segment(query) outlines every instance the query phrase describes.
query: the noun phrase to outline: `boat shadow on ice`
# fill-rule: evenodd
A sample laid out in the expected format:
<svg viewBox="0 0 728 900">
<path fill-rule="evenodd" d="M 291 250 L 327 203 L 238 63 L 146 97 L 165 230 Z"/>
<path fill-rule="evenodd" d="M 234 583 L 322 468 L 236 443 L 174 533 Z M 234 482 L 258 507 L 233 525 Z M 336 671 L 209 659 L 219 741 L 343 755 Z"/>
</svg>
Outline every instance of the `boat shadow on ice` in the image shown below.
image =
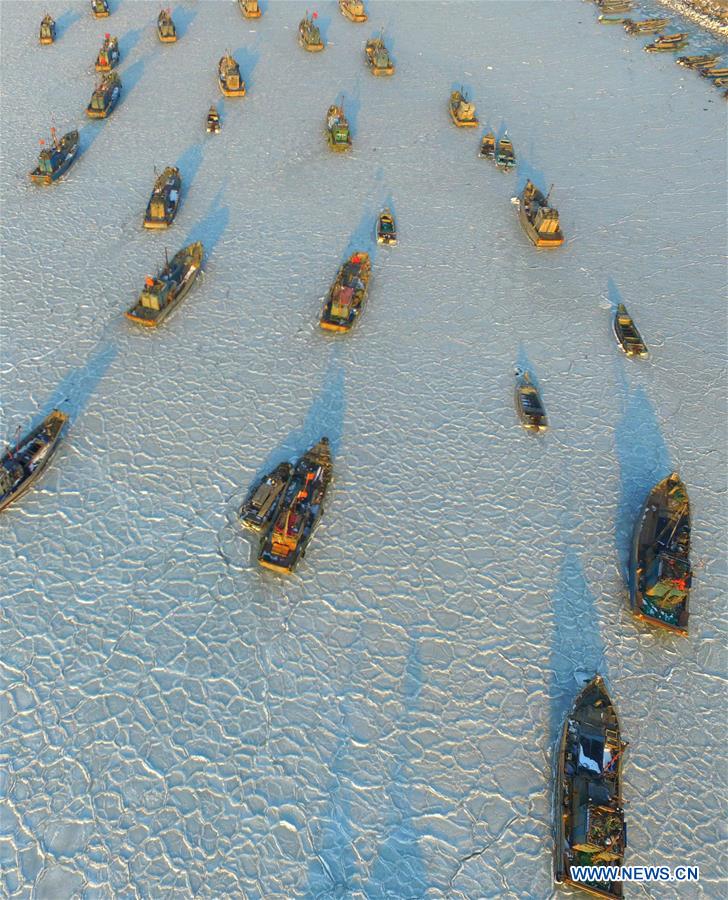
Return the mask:
<svg viewBox="0 0 728 900">
<path fill-rule="evenodd" d="M 173 9 L 172 15 L 178 40 L 184 37 L 189 26 L 197 15 L 197 9 L 191 9 L 184 6 L 178 6 Z"/>
<path fill-rule="evenodd" d="M 143 29 L 133 29 L 128 31 L 119 38 L 119 48 L 121 59 L 123 60 L 128 57 L 128 54 L 135 48 L 143 34 Z"/>
<path fill-rule="evenodd" d="M 516 146 L 515 151 L 517 155 L 517 194 L 520 196 L 527 182 L 530 181 L 546 195 L 550 186 L 543 171 L 536 168 L 522 152 Z"/>
<path fill-rule="evenodd" d="M 60 39 L 68 29 L 82 17 L 82 14 L 76 5 L 76 8 L 67 10 L 56 19 L 56 40 Z"/>
<path fill-rule="evenodd" d="M 332 348 L 323 382 L 312 402 L 302 425 L 290 432 L 276 448 L 269 453 L 247 484 L 242 484 L 227 501 L 226 521 L 218 533 L 218 551 L 227 564 L 239 569 L 255 567 L 259 540 L 243 530 L 239 521 L 239 511 L 252 486 L 283 462 L 296 460 L 323 436 L 328 437 L 334 465 L 334 484 L 336 479 L 335 467 L 341 444 L 346 405 L 345 390 L 345 369 L 339 358 L 340 349 L 338 345 Z"/>
<path fill-rule="evenodd" d="M 143 74 L 145 66 L 145 60 L 139 60 L 119 75 L 122 83 L 122 91 L 117 105 L 117 109 L 123 108 L 124 104 L 129 95 L 135 88 Z"/>
<path fill-rule="evenodd" d="M 186 246 L 197 241 L 202 241 L 204 248 L 204 259 L 208 261 L 226 229 L 230 218 L 229 208 L 221 204 L 228 184 L 226 179 L 210 203 L 206 216 L 192 227 L 181 246 Z"/>
<path fill-rule="evenodd" d="M 69 416 L 69 427 L 73 425 L 87 405 L 109 367 L 118 354 L 118 347 L 114 344 L 106 342 L 101 348 L 94 352 L 84 365 L 69 372 L 59 384 L 43 408 L 43 416 L 48 415 L 52 409 L 59 408 Z"/>
<path fill-rule="evenodd" d="M 359 222 L 351 234 L 344 253 L 344 261 L 356 252 L 368 252 L 373 267 L 377 256 L 379 247 L 376 241 L 376 226 L 379 210 L 372 207 L 365 207 Z"/>
<path fill-rule="evenodd" d="M 179 169 L 183 185 L 184 193 L 188 193 L 193 184 L 203 160 L 204 156 L 204 146 L 203 142 L 198 142 L 189 146 L 180 156 L 173 165 Z"/>
<path fill-rule="evenodd" d="M 241 76 L 245 82 L 247 94 L 254 87 L 255 81 L 253 74 L 260 56 L 260 52 L 258 48 L 258 40 L 253 48 L 244 46 L 238 47 L 233 51 L 233 55 L 240 67 Z"/>
</svg>

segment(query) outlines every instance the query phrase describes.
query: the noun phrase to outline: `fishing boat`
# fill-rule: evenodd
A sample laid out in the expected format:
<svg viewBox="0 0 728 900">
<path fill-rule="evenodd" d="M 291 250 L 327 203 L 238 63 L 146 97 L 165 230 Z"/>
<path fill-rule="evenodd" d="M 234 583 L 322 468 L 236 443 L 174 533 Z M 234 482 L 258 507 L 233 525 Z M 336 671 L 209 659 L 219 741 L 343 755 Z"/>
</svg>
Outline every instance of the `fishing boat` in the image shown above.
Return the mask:
<svg viewBox="0 0 728 900">
<path fill-rule="evenodd" d="M 0 512 L 22 496 L 40 476 L 50 461 L 58 446 L 68 417 L 65 413 L 54 408 L 41 424 L 8 447 L 0 459 Z"/>
<path fill-rule="evenodd" d="M 397 245 L 397 235 L 395 221 L 390 209 L 386 208 L 379 214 L 377 222 L 377 243 L 392 246 Z"/>
<path fill-rule="evenodd" d="M 361 312 L 366 299 L 371 270 L 370 254 L 363 252 L 355 252 L 339 270 L 338 274 L 328 293 L 320 320 L 320 328 L 336 332 L 346 332 L 352 328 Z"/>
<path fill-rule="evenodd" d="M 48 45 L 54 43 L 56 36 L 56 25 L 54 19 L 48 14 L 46 14 L 41 21 L 39 32 L 39 43 L 42 45 Z"/>
<path fill-rule="evenodd" d="M 688 634 L 689 600 L 692 574 L 689 556 L 691 531 L 689 498 L 684 484 L 675 472 L 655 485 L 648 497 L 634 531 L 629 570 L 629 591 L 631 608 L 636 617 L 649 623 L 683 635 Z"/>
<path fill-rule="evenodd" d="M 40 142 L 42 148 L 40 152 L 37 167 L 28 175 L 35 184 L 48 185 L 57 180 L 65 173 L 75 160 L 79 145 L 79 132 L 75 130 L 70 131 L 58 141 L 55 128 L 51 128 L 51 139 L 50 146 L 46 147 L 44 140 Z"/>
<path fill-rule="evenodd" d="M 364 3 L 359 0 L 339 0 L 339 6 L 340 10 L 345 17 L 351 21 L 357 23 L 362 23 L 367 21 L 367 15 L 365 10 Z"/>
<path fill-rule="evenodd" d="M 459 127 L 474 127 L 478 125 L 478 120 L 475 114 L 475 105 L 467 100 L 466 96 L 460 91 L 456 91 L 451 92 L 449 104 L 449 111 L 454 124 Z"/>
<path fill-rule="evenodd" d="M 262 542 L 258 557 L 259 565 L 280 573 L 289 573 L 293 571 L 298 561 L 305 556 L 306 549 L 323 514 L 325 497 L 333 475 L 333 467 L 328 438 L 324 437 L 298 460 L 288 483 L 272 524 Z"/>
<path fill-rule="evenodd" d="M 120 78 L 116 72 L 111 72 L 103 75 L 92 96 L 86 111 L 89 118 L 105 118 L 111 114 L 119 99 L 122 86 Z"/>
<path fill-rule="evenodd" d="M 577 888 L 595 896 L 620 900 L 623 896 L 622 881 L 612 880 L 587 882 L 574 880 L 571 870 L 575 865 L 621 867 L 626 849 L 626 828 L 624 820 L 622 792 L 622 764 L 627 745 L 622 739 L 618 717 L 601 677 L 597 675 L 579 693 L 564 723 L 558 747 L 554 804 L 555 835 L 554 882 Z"/>
<path fill-rule="evenodd" d="M 246 93 L 245 82 L 241 77 L 239 65 L 228 50 L 226 54 L 220 59 L 218 69 L 218 81 L 220 89 L 224 96 L 233 97 L 244 97 Z"/>
<path fill-rule="evenodd" d="M 318 52 L 323 51 L 325 45 L 320 34 L 320 30 L 315 21 L 318 17 L 318 12 L 313 12 L 311 16 L 306 15 L 299 24 L 299 43 L 307 52 Z"/>
<path fill-rule="evenodd" d="M 515 401 L 518 415 L 524 428 L 535 433 L 544 432 L 548 429 L 548 421 L 544 406 L 537 388 L 532 381 L 528 372 L 516 368 Z"/>
<path fill-rule="evenodd" d="M 345 151 L 351 148 L 352 144 L 351 134 L 348 122 L 344 114 L 343 103 L 330 106 L 327 113 L 325 125 L 328 145 L 333 150 L 337 152 Z"/>
<path fill-rule="evenodd" d="M 167 229 L 172 223 L 178 210 L 181 192 L 181 177 L 178 167 L 166 167 L 162 173 L 156 178 L 152 193 L 147 206 L 143 222 L 144 227 L 154 229 Z"/>
<path fill-rule="evenodd" d="M 516 159 L 512 142 L 508 139 L 506 134 L 498 143 L 498 147 L 495 159 L 496 167 L 506 172 L 515 167 L 516 163 Z"/>
<path fill-rule="evenodd" d="M 258 0 L 238 0 L 241 11 L 244 17 L 250 19 L 255 19 L 261 17 L 261 11 Z"/>
<path fill-rule="evenodd" d="M 219 114 L 214 104 L 209 109 L 206 119 L 206 131 L 209 133 L 216 134 L 221 131 L 221 122 Z"/>
<path fill-rule="evenodd" d="M 719 55 L 703 54 L 705 55 L 683 56 L 676 58 L 676 64 L 692 69 L 710 68 L 719 60 Z"/>
<path fill-rule="evenodd" d="M 98 19 L 108 17 L 110 14 L 108 0 L 91 0 L 91 7 L 93 16 Z"/>
<path fill-rule="evenodd" d="M 713 80 L 713 84 L 718 87 L 722 87 L 728 85 L 728 77 L 722 76 L 723 77 L 718 77 Z"/>
<path fill-rule="evenodd" d="M 97 56 L 95 63 L 95 68 L 97 72 L 108 72 L 115 68 L 120 59 L 120 54 L 117 37 L 111 37 L 108 33 L 105 36 L 104 42 Z"/>
<path fill-rule="evenodd" d="M 620 347 L 627 356 L 637 356 L 646 359 L 649 355 L 647 347 L 626 308 L 623 303 L 619 303 L 615 312 L 613 320 L 613 327 L 614 333 Z"/>
<path fill-rule="evenodd" d="M 365 57 L 368 64 L 373 75 L 378 76 L 390 76 L 395 73 L 395 68 L 384 42 L 383 33 L 380 33 L 380 37 L 369 40 L 365 46 Z"/>
<path fill-rule="evenodd" d="M 564 242 L 564 237 L 560 229 L 558 211 L 548 205 L 549 195 L 545 197 L 532 182 L 528 180 L 519 199 L 518 205 L 520 222 L 525 232 L 534 245 L 538 248 L 555 248 L 561 246 Z"/>
<path fill-rule="evenodd" d="M 240 510 L 239 516 L 242 527 L 257 533 L 262 533 L 272 521 L 277 511 L 280 500 L 293 472 L 293 466 L 289 463 L 282 463 L 269 473 L 264 476 L 258 483 L 254 485 Z"/>
<path fill-rule="evenodd" d="M 710 79 L 722 78 L 728 76 L 728 67 L 707 67 L 699 69 L 699 74 L 703 77 Z"/>
<path fill-rule="evenodd" d="M 627 12 L 631 10 L 633 5 L 631 0 L 608 0 L 610 1 L 597 4 L 605 14 Z"/>
<path fill-rule="evenodd" d="M 688 37 L 686 33 L 677 33 L 673 34 L 658 36 L 655 41 L 649 44 L 645 45 L 643 49 L 647 52 L 674 52 L 686 46 L 688 42 Z"/>
<path fill-rule="evenodd" d="M 156 278 L 148 277 L 145 281 L 145 285 L 136 304 L 124 314 L 132 321 L 143 326 L 152 327 L 160 325 L 189 292 L 201 270 L 204 248 L 202 242 L 196 242 L 180 250 L 159 274 Z"/>
<path fill-rule="evenodd" d="M 626 18 L 620 15 L 604 14 L 598 15 L 598 22 L 602 24 L 609 25 L 623 25 L 626 20 Z"/>
<path fill-rule="evenodd" d="M 479 153 L 480 158 L 495 160 L 496 144 L 495 134 L 492 132 L 487 132 L 482 138 Z"/>
<path fill-rule="evenodd" d="M 177 42 L 176 28 L 171 15 L 171 9 L 162 9 L 159 14 L 157 22 L 157 31 L 160 42 L 167 43 Z"/>
<path fill-rule="evenodd" d="M 627 18 L 624 22 L 624 28 L 627 33 L 632 35 L 641 34 L 657 33 L 669 24 L 669 20 L 664 18 L 654 18 L 637 21 Z"/>
</svg>

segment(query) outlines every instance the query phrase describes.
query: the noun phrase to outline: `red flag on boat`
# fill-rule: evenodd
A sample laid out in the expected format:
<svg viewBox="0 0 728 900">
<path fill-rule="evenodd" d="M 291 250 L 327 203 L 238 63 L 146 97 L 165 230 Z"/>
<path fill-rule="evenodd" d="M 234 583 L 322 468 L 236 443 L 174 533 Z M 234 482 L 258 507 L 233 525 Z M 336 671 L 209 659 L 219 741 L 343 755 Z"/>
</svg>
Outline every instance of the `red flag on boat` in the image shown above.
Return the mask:
<svg viewBox="0 0 728 900">
<path fill-rule="evenodd" d="M 313 19 L 317 19 L 318 15 L 317 12 L 314 11 L 312 17 Z"/>
<path fill-rule="evenodd" d="M 110 38 L 110 34 L 108 33 L 105 34 L 105 39 L 108 41 Z"/>
</svg>

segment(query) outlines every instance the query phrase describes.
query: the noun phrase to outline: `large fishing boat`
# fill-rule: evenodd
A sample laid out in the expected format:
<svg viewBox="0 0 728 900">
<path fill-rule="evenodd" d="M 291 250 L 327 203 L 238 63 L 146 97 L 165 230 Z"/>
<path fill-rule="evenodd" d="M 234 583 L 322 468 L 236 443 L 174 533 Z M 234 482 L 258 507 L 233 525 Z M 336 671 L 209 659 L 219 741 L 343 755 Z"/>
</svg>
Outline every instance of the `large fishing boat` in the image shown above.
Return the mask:
<svg viewBox="0 0 728 900">
<path fill-rule="evenodd" d="M 0 460 L 0 511 L 22 496 L 39 477 L 49 462 L 56 450 L 69 416 L 54 408 L 41 424 L 6 449 Z"/>
<path fill-rule="evenodd" d="M 627 744 L 622 741 L 617 713 L 608 695 L 601 676 L 596 676 L 580 691 L 564 724 L 558 747 L 554 810 L 555 840 L 554 878 L 557 884 L 566 884 L 598 897 L 620 899 L 623 895 L 623 882 L 615 880 L 576 881 L 572 876 L 572 866 L 621 866 L 626 848 L 626 829 L 622 804 L 622 763 Z"/>
<path fill-rule="evenodd" d="M 314 11 L 311 16 L 306 15 L 299 24 L 299 43 L 307 52 L 319 52 L 323 50 L 325 45 L 321 36 L 319 27 L 315 24 L 319 14 Z"/>
<path fill-rule="evenodd" d="M 474 127 L 478 125 L 478 120 L 475 113 L 475 105 L 467 100 L 463 92 L 455 90 L 450 94 L 449 111 L 452 119 L 455 125 L 459 127 Z"/>
<path fill-rule="evenodd" d="M 324 512 L 324 499 L 332 478 L 333 467 L 328 438 L 324 437 L 298 460 L 287 485 L 274 520 L 262 542 L 258 557 L 259 565 L 277 572 L 288 573 L 293 571 L 297 563 L 305 554 L 307 546 Z"/>
<path fill-rule="evenodd" d="M 104 18 L 110 15 L 108 0 L 91 0 L 91 7 L 92 15 L 96 18 Z"/>
<path fill-rule="evenodd" d="M 39 43 L 42 45 L 48 45 L 54 43 L 56 36 L 56 25 L 54 20 L 50 14 L 46 14 L 41 21 L 39 32 Z"/>
<path fill-rule="evenodd" d="M 516 408 L 520 421 L 525 429 L 534 433 L 545 432 L 548 428 L 548 421 L 545 409 L 538 389 L 532 381 L 528 372 L 516 368 L 515 400 Z"/>
<path fill-rule="evenodd" d="M 247 529 L 260 534 L 270 525 L 277 511 L 280 500 L 293 472 L 293 466 L 289 463 L 282 463 L 262 478 L 259 482 L 254 485 L 242 506 L 239 514 L 241 525 Z"/>
<path fill-rule="evenodd" d="M 630 603 L 633 613 L 639 618 L 652 624 L 683 635 L 688 633 L 689 595 L 692 579 L 692 572 L 689 557 L 691 530 L 689 498 L 684 484 L 675 472 L 655 485 L 648 497 L 634 531 L 629 574 Z"/>
<path fill-rule="evenodd" d="M 218 67 L 218 83 L 221 91 L 224 96 L 233 97 L 244 97 L 246 92 L 245 82 L 241 77 L 239 65 L 228 50 L 225 55 L 220 59 Z"/>
<path fill-rule="evenodd" d="M 145 228 L 156 229 L 165 229 L 171 225 L 177 213 L 180 201 L 181 191 L 181 177 L 178 167 L 166 167 L 162 173 L 156 178 L 152 193 L 146 209 L 143 224 Z"/>
<path fill-rule="evenodd" d="M 709 68 L 715 65 L 719 58 L 719 54 L 702 54 L 704 55 L 683 56 L 676 59 L 677 64 L 689 68 L 694 69 Z"/>
<path fill-rule="evenodd" d="M 120 56 L 118 41 L 117 37 L 112 37 L 107 33 L 105 36 L 104 42 L 97 56 L 95 63 L 95 68 L 97 72 L 108 72 L 115 68 L 119 62 Z"/>
<path fill-rule="evenodd" d="M 339 0 L 339 6 L 342 13 L 349 20 L 356 23 L 362 23 L 367 21 L 367 15 L 365 10 L 364 3 L 359 0 Z"/>
<path fill-rule="evenodd" d="M 326 119 L 326 129 L 327 141 L 330 148 L 337 152 L 345 151 L 351 148 L 352 144 L 351 134 L 348 121 L 345 116 L 343 102 L 329 107 Z"/>
<path fill-rule="evenodd" d="M 518 203 L 519 219 L 525 232 L 534 245 L 538 248 L 555 248 L 561 246 L 564 242 L 564 237 L 560 229 L 558 211 L 548 205 L 549 195 L 545 197 L 542 193 L 529 179 L 524 188 Z"/>
<path fill-rule="evenodd" d="M 620 347 L 627 356 L 635 356 L 647 358 L 650 354 L 633 320 L 622 303 L 618 303 L 613 320 L 613 327 L 614 333 Z"/>
<path fill-rule="evenodd" d="M 111 114 L 119 99 L 122 86 L 120 78 L 116 72 L 111 72 L 102 76 L 101 80 L 94 91 L 86 111 L 89 118 L 105 118 Z"/>
<path fill-rule="evenodd" d="M 125 313 L 126 317 L 138 324 L 149 327 L 155 327 L 162 323 L 190 290 L 200 272 L 204 249 L 201 242 L 196 242 L 179 251 L 156 278 L 148 277 L 145 282 L 145 286 L 136 304 Z"/>
<path fill-rule="evenodd" d="M 330 289 L 320 319 L 320 327 L 326 330 L 338 332 L 348 331 L 352 328 L 360 313 L 366 299 L 371 270 L 370 254 L 356 251 L 340 269 L 335 280 Z"/>
<path fill-rule="evenodd" d="M 177 38 L 175 25 L 172 18 L 171 9 L 162 9 L 158 15 L 157 26 L 158 37 L 161 42 L 167 43 L 176 42 Z"/>
<path fill-rule="evenodd" d="M 635 21 L 631 19 L 625 19 L 624 24 L 624 28 L 627 33 L 632 35 L 641 34 L 657 33 L 669 24 L 669 20 L 665 18 L 653 18 L 639 21 Z"/>
<path fill-rule="evenodd" d="M 728 76 L 728 67 L 703 67 L 698 70 L 701 76 L 710 79 L 716 79 Z"/>
<path fill-rule="evenodd" d="M 688 42 L 688 38 L 687 33 L 676 33 L 674 34 L 658 36 L 654 42 L 646 45 L 643 49 L 647 52 L 675 52 L 685 47 Z"/>
<path fill-rule="evenodd" d="M 378 76 L 390 76 L 394 73 L 395 68 L 384 42 L 383 33 L 378 37 L 367 41 L 365 48 L 365 57 L 368 64 L 373 75 Z"/>
<path fill-rule="evenodd" d="M 239 6 L 244 17 L 250 19 L 255 19 L 261 17 L 261 11 L 258 0 L 239 0 Z"/>
<path fill-rule="evenodd" d="M 51 143 L 49 147 L 45 147 L 45 142 L 41 140 L 41 150 L 39 156 L 38 165 L 29 175 L 30 179 L 37 184 L 47 185 L 59 179 L 68 169 L 76 159 L 79 145 L 79 134 L 77 130 L 70 131 L 58 141 L 55 128 L 51 128 Z"/>
</svg>

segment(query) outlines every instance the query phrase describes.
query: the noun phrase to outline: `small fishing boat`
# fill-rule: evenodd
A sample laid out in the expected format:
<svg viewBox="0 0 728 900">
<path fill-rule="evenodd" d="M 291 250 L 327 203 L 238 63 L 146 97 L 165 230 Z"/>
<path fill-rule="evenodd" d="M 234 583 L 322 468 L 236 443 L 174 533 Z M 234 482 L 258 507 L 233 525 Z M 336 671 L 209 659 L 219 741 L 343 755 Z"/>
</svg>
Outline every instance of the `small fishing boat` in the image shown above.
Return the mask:
<svg viewBox="0 0 728 900">
<path fill-rule="evenodd" d="M 361 312 L 366 299 L 371 270 L 370 254 L 356 251 L 340 269 L 335 280 L 330 289 L 320 319 L 320 328 L 336 332 L 346 332 L 352 328 Z"/>
<path fill-rule="evenodd" d="M 177 42 L 176 28 L 171 15 L 171 9 L 162 9 L 159 14 L 157 22 L 157 31 L 160 42 L 167 43 Z"/>
<path fill-rule="evenodd" d="M 703 54 L 705 55 L 683 56 L 676 58 L 676 64 L 692 69 L 710 68 L 719 60 L 719 55 Z"/>
<path fill-rule="evenodd" d="M 512 142 L 508 139 L 506 134 L 498 143 L 498 147 L 495 160 L 496 167 L 506 172 L 515 167 L 516 163 L 516 159 Z"/>
<path fill-rule="evenodd" d="M 38 166 L 28 175 L 35 184 L 48 185 L 57 180 L 65 173 L 75 160 L 79 145 L 79 134 L 77 130 L 73 130 L 63 136 L 59 142 L 57 138 L 55 128 L 51 128 L 51 139 L 50 146 L 46 148 L 44 140 L 40 142 L 42 148 L 39 155 Z"/>
<path fill-rule="evenodd" d="M 380 33 L 380 37 L 369 40 L 365 46 L 365 57 L 368 64 L 373 75 L 378 76 L 390 76 L 395 73 L 395 68 L 384 42 L 383 33 Z"/>
<path fill-rule="evenodd" d="M 206 119 L 206 131 L 209 133 L 216 134 L 221 131 L 221 122 L 219 114 L 214 104 L 209 109 Z"/>
<path fill-rule="evenodd" d="M 340 10 L 345 17 L 351 21 L 357 23 L 362 23 L 367 21 L 367 15 L 365 10 L 364 3 L 359 0 L 339 0 L 339 4 Z"/>
<path fill-rule="evenodd" d="M 345 151 L 351 148 L 352 144 L 351 134 L 348 121 L 344 116 L 343 101 L 340 105 L 335 104 L 329 107 L 326 118 L 326 129 L 327 141 L 330 148 L 337 152 Z"/>
<path fill-rule="evenodd" d="M 277 514 L 262 542 L 258 557 L 259 565 L 280 573 L 289 573 L 293 571 L 298 561 L 305 556 L 306 549 L 324 512 L 324 501 L 334 473 L 328 438 L 324 437 L 305 453 L 297 462 L 279 505 Z"/>
<path fill-rule="evenodd" d="M 323 51 L 325 45 L 321 36 L 320 31 L 315 21 L 318 17 L 318 12 L 313 12 L 311 16 L 306 15 L 299 24 L 299 43 L 307 52 L 318 52 Z"/>
<path fill-rule="evenodd" d="M 519 199 L 518 205 L 520 222 L 528 237 L 537 248 L 555 248 L 561 246 L 564 242 L 564 237 L 560 229 L 558 211 L 548 205 L 549 195 L 545 197 L 532 182 L 528 180 Z"/>
<path fill-rule="evenodd" d="M 487 132 L 482 138 L 479 153 L 480 158 L 495 160 L 496 144 L 496 139 L 493 132 Z"/>
<path fill-rule="evenodd" d="M 91 7 L 92 13 L 95 18 L 104 18 L 110 15 L 108 0 L 91 0 Z"/>
<path fill-rule="evenodd" d="M 627 842 L 622 800 L 622 763 L 627 744 L 622 740 L 618 717 L 601 677 L 596 675 L 579 693 L 563 726 L 557 754 L 554 812 L 555 828 L 554 878 L 556 884 L 565 884 L 599 897 L 621 900 L 623 893 L 623 882 L 615 880 L 585 882 L 573 880 L 571 867 L 580 865 L 591 866 L 618 867 L 622 865 Z"/>
<path fill-rule="evenodd" d="M 691 531 L 689 498 L 684 484 L 675 472 L 655 485 L 648 497 L 634 531 L 629 570 L 629 591 L 631 608 L 636 617 L 649 623 L 683 635 L 688 634 L 689 604 L 689 593 L 692 581 L 692 572 L 689 558 Z"/>
<path fill-rule="evenodd" d="M 167 229 L 172 223 L 178 210 L 181 192 L 181 177 L 178 167 L 166 167 L 162 173 L 156 178 L 152 193 L 146 209 L 143 224 L 145 228 L 158 229 Z"/>
<path fill-rule="evenodd" d="M 65 413 L 54 408 L 41 424 L 7 448 L 0 460 L 0 512 L 22 496 L 40 476 L 50 461 L 58 446 L 68 417 Z"/>
<path fill-rule="evenodd" d="M 97 56 L 95 63 L 95 68 L 97 72 L 108 72 L 115 68 L 120 59 L 120 54 L 117 37 L 111 37 L 108 33 L 105 36 L 104 42 Z"/>
<path fill-rule="evenodd" d="M 547 431 L 548 427 L 548 419 L 538 390 L 531 380 L 528 372 L 516 368 L 515 402 L 518 415 L 524 428 L 535 433 Z"/>
<path fill-rule="evenodd" d="M 220 59 L 218 69 L 218 81 L 220 89 L 224 96 L 233 97 L 244 97 L 246 93 L 245 82 L 241 77 L 239 65 L 228 50 L 226 54 Z"/>
<path fill-rule="evenodd" d="M 699 73 L 703 78 L 713 79 L 722 78 L 728 76 L 728 67 L 707 67 L 699 69 Z"/>
<path fill-rule="evenodd" d="M 649 44 L 645 45 L 643 49 L 647 52 L 674 52 L 686 46 L 688 42 L 688 38 L 687 33 L 677 33 L 673 34 L 658 36 L 655 41 Z"/>
<path fill-rule="evenodd" d="M 646 359 L 649 355 L 647 347 L 626 308 L 623 303 L 619 303 L 615 312 L 613 320 L 613 331 L 620 347 L 627 356 L 637 356 Z"/>
<path fill-rule="evenodd" d="M 258 0 L 238 0 L 241 11 L 244 17 L 250 19 L 255 19 L 261 17 L 261 11 Z"/>
<path fill-rule="evenodd" d="M 598 16 L 598 22 L 602 24 L 609 25 L 623 25 L 626 20 L 624 16 L 618 15 L 602 14 Z"/>
<path fill-rule="evenodd" d="M 655 18 L 637 21 L 627 18 L 624 22 L 624 28 L 627 33 L 633 35 L 655 33 L 661 30 L 669 24 L 669 20 L 664 18 Z"/>
<path fill-rule="evenodd" d="M 722 87 L 728 85 L 728 77 L 724 76 L 722 77 L 718 77 L 713 80 L 713 84 L 718 87 Z"/>
<path fill-rule="evenodd" d="M 454 124 L 459 127 L 474 127 L 478 125 L 478 120 L 475 114 L 475 105 L 467 100 L 466 96 L 460 91 L 455 90 L 450 94 L 449 111 Z"/>
<path fill-rule="evenodd" d="M 86 111 L 89 118 L 105 118 L 111 114 L 119 99 L 122 86 L 120 78 L 116 72 L 110 72 L 102 76 L 101 80 L 94 91 Z"/>
<path fill-rule="evenodd" d="M 377 243 L 392 246 L 397 245 L 397 235 L 395 221 L 390 209 L 386 208 L 380 214 L 377 221 Z"/>
<path fill-rule="evenodd" d="M 601 9 L 604 14 L 627 12 L 631 10 L 633 5 L 631 0 L 612 0 L 612 2 L 606 2 L 597 4 Z"/>
<path fill-rule="evenodd" d="M 48 45 L 54 43 L 56 36 L 56 25 L 54 19 L 48 14 L 46 14 L 41 21 L 39 32 L 39 41 L 41 45 Z"/>
<path fill-rule="evenodd" d="M 239 516 L 242 527 L 257 533 L 263 532 L 273 519 L 277 511 L 280 500 L 293 472 L 293 466 L 289 463 L 282 463 L 255 484 L 240 510 Z"/>
<path fill-rule="evenodd" d="M 152 327 L 160 325 L 189 292 L 201 270 L 204 248 L 201 242 L 196 242 L 179 251 L 156 278 L 148 277 L 137 303 L 124 314 L 132 321 L 143 326 Z"/>
</svg>

